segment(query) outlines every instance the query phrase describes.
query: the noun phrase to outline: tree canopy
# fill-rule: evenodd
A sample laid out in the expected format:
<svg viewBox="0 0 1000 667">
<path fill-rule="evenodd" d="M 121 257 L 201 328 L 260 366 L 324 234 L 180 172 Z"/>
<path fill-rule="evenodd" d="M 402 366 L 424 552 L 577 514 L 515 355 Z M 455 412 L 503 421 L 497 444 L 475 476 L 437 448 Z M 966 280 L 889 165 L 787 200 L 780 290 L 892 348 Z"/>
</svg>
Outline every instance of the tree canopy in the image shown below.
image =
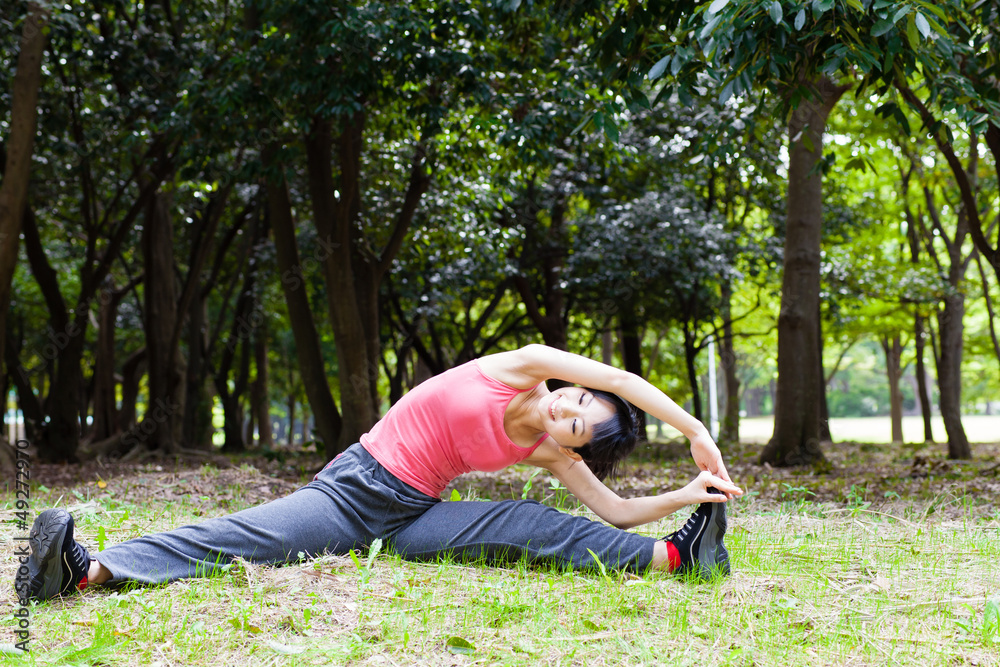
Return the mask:
<svg viewBox="0 0 1000 667">
<path fill-rule="evenodd" d="M 822 460 L 823 425 L 831 410 L 869 400 L 828 400 L 851 349 L 881 350 L 885 396 L 875 413 L 943 414 L 950 456 L 969 457 L 961 414 L 988 408 L 1000 384 L 995 308 L 1000 297 L 1000 104 L 996 3 L 967 0 L 754 0 L 750 2 L 419 2 L 135 3 L 113 0 L 81 6 L 12 2 L 0 23 L 0 130 L 0 278 L 7 424 L 49 459 L 182 453 L 185 449 L 274 447 L 277 439 L 315 444 L 331 456 L 358 438 L 392 402 L 425 377 L 484 354 L 536 341 L 603 359 L 649 378 L 704 420 L 708 342 L 718 343 L 726 408 L 721 440 L 737 438 L 740 415 L 774 410 L 777 430 L 764 459 L 783 465 Z"/>
</svg>

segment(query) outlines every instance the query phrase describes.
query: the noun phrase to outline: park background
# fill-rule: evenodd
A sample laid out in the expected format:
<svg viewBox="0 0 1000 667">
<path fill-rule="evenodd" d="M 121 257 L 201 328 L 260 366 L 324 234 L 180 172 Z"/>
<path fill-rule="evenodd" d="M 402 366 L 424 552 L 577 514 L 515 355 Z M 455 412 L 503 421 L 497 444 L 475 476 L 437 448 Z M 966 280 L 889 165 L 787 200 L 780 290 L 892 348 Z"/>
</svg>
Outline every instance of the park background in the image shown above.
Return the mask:
<svg viewBox="0 0 1000 667">
<path fill-rule="evenodd" d="M 5 438 L 27 441 L 37 506 L 77 503 L 82 529 L 116 540 L 284 494 L 363 433 L 412 385 L 469 359 L 536 341 L 602 360 L 644 376 L 713 428 L 725 456 L 752 494 L 731 511 L 746 532 L 732 535 L 734 560 L 744 573 L 703 591 L 662 581 L 631 586 L 610 576 L 566 580 L 526 569 L 498 572 L 487 616 L 450 633 L 456 608 L 436 599 L 420 633 L 391 605 L 413 603 L 426 571 L 400 562 L 379 570 L 380 557 L 314 565 L 354 610 L 319 627 L 310 620 L 317 590 L 290 595 L 295 621 L 251 619 L 267 597 L 300 585 L 266 583 L 293 575 L 247 569 L 236 590 L 154 589 L 123 598 L 87 596 L 37 620 L 43 660 L 143 661 L 224 661 L 254 654 L 268 632 L 267 660 L 408 659 L 412 636 L 418 661 L 464 660 L 462 637 L 489 660 L 599 663 L 612 644 L 634 663 L 652 662 L 661 650 L 683 661 L 741 664 L 993 661 L 1000 627 L 996 589 L 1000 352 L 995 308 L 1000 297 L 1000 116 L 998 7 L 990 1 L 861 0 L 664 2 L 524 1 L 37 3 L 3 0 L 0 29 L 0 338 Z M 624 495 L 665 491 L 693 474 L 675 434 L 650 420 L 649 439 L 616 489 Z M 458 497 L 536 497 L 581 512 L 553 481 L 517 470 L 490 478 L 473 476 L 449 489 Z M 580 654 L 556 650 L 564 636 L 514 649 L 510 635 L 554 636 L 567 627 L 540 607 L 556 580 L 565 601 L 597 610 L 574 619 Z M 493 573 L 457 568 L 445 591 L 474 599 Z M 189 635 L 154 614 L 149 598 L 187 610 Z M 223 635 L 206 629 L 205 595 L 225 598 Z M 15 487 L 15 447 L 0 447 L 4 485 Z M 723 598 L 737 609 L 717 622 L 696 611 Z M 681 613 L 650 597 L 663 592 L 687 600 Z M 313 634 L 333 640 L 298 650 Z M 633 593 L 644 612 L 624 612 Z"/>
</svg>

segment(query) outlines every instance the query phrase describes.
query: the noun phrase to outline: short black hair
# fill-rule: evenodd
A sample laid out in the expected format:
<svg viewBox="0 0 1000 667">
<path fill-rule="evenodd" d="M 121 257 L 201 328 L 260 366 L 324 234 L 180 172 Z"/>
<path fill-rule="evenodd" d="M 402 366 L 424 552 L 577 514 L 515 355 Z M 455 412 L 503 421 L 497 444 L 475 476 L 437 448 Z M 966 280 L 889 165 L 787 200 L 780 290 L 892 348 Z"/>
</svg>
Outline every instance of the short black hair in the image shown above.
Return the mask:
<svg viewBox="0 0 1000 667">
<path fill-rule="evenodd" d="M 575 452 L 579 454 L 594 474 L 601 480 L 618 475 L 621 462 L 635 447 L 639 439 L 639 428 L 638 409 L 614 393 L 588 388 L 583 388 L 598 398 L 605 400 L 613 406 L 614 414 L 609 418 L 593 426 L 591 439 L 586 445 L 576 448 Z"/>
</svg>

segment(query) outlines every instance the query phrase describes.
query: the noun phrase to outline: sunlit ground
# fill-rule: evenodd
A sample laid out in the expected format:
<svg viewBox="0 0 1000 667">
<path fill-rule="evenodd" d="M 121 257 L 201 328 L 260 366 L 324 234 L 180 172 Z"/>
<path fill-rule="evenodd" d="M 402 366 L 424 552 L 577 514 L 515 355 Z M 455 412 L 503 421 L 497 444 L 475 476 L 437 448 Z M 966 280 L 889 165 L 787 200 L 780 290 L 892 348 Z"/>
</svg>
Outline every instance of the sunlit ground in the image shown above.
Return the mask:
<svg viewBox="0 0 1000 667">
<path fill-rule="evenodd" d="M 879 443 L 887 443 L 891 441 L 891 422 L 889 417 L 868 417 L 864 418 L 835 418 L 830 420 L 831 432 L 834 440 Z M 970 442 L 1000 442 L 1000 416 L 971 415 L 963 417 L 963 426 Z M 745 442 L 767 442 L 773 431 L 773 417 L 743 418 L 740 424 L 740 439 Z M 923 422 L 921 416 L 905 416 L 903 420 L 903 436 L 905 442 L 924 442 Z M 940 416 L 936 416 L 932 418 L 933 437 L 936 442 L 946 442 L 947 438 L 943 422 Z"/>
<path fill-rule="evenodd" d="M 831 418 L 831 432 L 835 440 L 874 443 L 887 443 L 891 441 L 891 423 L 889 417 L 865 417 L 861 418 Z M 970 442 L 1000 442 L 1000 416 L 971 415 L 963 417 L 963 425 Z M 773 416 L 766 417 L 742 418 L 740 424 L 740 441 L 747 443 L 767 443 L 773 432 Z M 917 416 L 905 416 L 903 420 L 903 431 L 904 441 L 912 443 L 923 442 L 924 437 L 922 417 Z M 946 442 L 947 438 L 943 422 L 940 416 L 934 416 L 932 420 L 932 429 L 935 442 Z M 680 437 L 680 433 L 668 427 L 663 427 L 663 437 L 668 438 Z M 654 437 L 655 429 L 649 426 L 648 432 L 651 439 Z"/>
</svg>

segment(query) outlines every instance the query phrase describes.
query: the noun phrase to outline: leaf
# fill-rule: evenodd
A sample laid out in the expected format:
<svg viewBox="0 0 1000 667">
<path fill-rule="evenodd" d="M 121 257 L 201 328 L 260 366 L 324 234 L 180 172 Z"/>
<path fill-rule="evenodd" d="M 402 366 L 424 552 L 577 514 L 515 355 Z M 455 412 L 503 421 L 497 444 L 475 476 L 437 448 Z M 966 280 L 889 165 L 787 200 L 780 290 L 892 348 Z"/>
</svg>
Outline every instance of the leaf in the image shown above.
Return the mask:
<svg viewBox="0 0 1000 667">
<path fill-rule="evenodd" d="M 903 7 L 899 9 L 893 17 L 893 23 L 897 22 L 904 16 L 909 13 L 911 9 L 908 5 L 904 5 Z"/>
<path fill-rule="evenodd" d="M 237 630 L 243 630 L 253 634 L 257 634 L 261 633 L 261 629 L 259 627 L 252 624 L 247 621 L 236 618 L 230 618 L 229 621 L 232 626 Z"/>
<path fill-rule="evenodd" d="M 677 75 L 678 73 L 685 63 L 680 54 L 674 57 L 670 65 L 672 75 Z"/>
<path fill-rule="evenodd" d="M 359 571 L 363 566 L 355 550 L 351 549 L 348 554 L 355 565 Z"/>
<path fill-rule="evenodd" d="M 810 152 L 816 153 L 815 146 L 810 137 L 806 132 L 803 132 L 801 136 L 801 141 L 805 148 Z"/>
<path fill-rule="evenodd" d="M 715 0 L 710 6 L 708 10 L 708 14 L 717 14 L 729 4 L 729 0 Z"/>
<path fill-rule="evenodd" d="M 609 116 L 605 118 L 604 127 L 605 134 L 611 142 L 617 144 L 619 140 L 619 129 L 615 120 Z"/>
<path fill-rule="evenodd" d="M 708 38 L 713 33 L 715 29 L 721 22 L 723 17 L 717 16 L 706 24 L 699 34 L 699 39 L 704 40 Z"/>
<path fill-rule="evenodd" d="M 802 29 L 805 23 L 806 18 L 806 14 L 804 9 L 800 9 L 796 15 L 794 21 L 794 25 L 796 32 Z"/>
<path fill-rule="evenodd" d="M 895 102 L 886 102 L 878 107 L 875 111 L 877 115 L 883 118 L 887 118 L 894 113 L 898 106 Z"/>
<path fill-rule="evenodd" d="M 866 163 L 862 158 L 858 157 L 854 157 L 845 164 L 845 169 L 850 170 L 855 170 L 859 171 L 864 172 L 866 168 Z"/>
<path fill-rule="evenodd" d="M 594 117 L 593 114 L 586 114 L 580 124 L 570 133 L 574 135 L 584 130 Z"/>
<path fill-rule="evenodd" d="M 608 575 L 606 567 L 595 552 L 588 548 L 587 550 L 590 554 L 599 568 L 601 573 L 602 577 L 608 578 Z"/>
<path fill-rule="evenodd" d="M 906 135 L 909 137 L 911 130 L 908 120 L 902 110 L 897 107 L 893 112 L 893 115 L 897 122 L 901 127 Z"/>
<path fill-rule="evenodd" d="M 735 82 L 734 80 L 730 80 L 723 88 L 719 96 L 719 104 L 725 104 L 732 96 Z"/>
<path fill-rule="evenodd" d="M 672 57 L 669 55 L 662 58 L 652 67 L 647 75 L 647 78 L 652 81 L 661 77 L 666 69 Z"/>
<path fill-rule="evenodd" d="M 920 41 L 920 38 L 914 15 L 909 15 L 907 18 L 907 23 L 906 34 L 911 48 L 916 48 Z"/>
<path fill-rule="evenodd" d="M 881 19 L 874 24 L 871 33 L 871 37 L 878 37 L 890 31 L 894 26 L 892 19 Z"/>
<path fill-rule="evenodd" d="M 925 38 L 929 37 L 931 32 L 931 28 L 926 18 L 919 12 L 917 12 L 915 18 L 915 22 L 918 29 L 922 36 Z"/>
<path fill-rule="evenodd" d="M 823 14 L 833 8 L 835 0 L 813 0 L 812 8 L 814 19 L 818 19 Z"/>
<path fill-rule="evenodd" d="M 475 645 L 463 638 L 456 636 L 451 636 L 446 641 L 446 649 L 453 654 L 458 654 L 469 655 L 475 652 Z"/>
<path fill-rule="evenodd" d="M 770 6 L 769 12 L 770 16 L 776 25 L 781 24 L 783 19 L 783 10 L 781 4 L 778 0 L 773 0 Z"/>
<path fill-rule="evenodd" d="M 461 496 L 457 489 L 453 489 L 450 498 L 451 501 L 459 501 L 461 500 Z"/>
<path fill-rule="evenodd" d="M 375 538 L 370 545 L 367 560 L 367 568 L 370 569 L 373 562 L 380 552 L 383 546 L 383 541 L 379 538 Z"/>
<path fill-rule="evenodd" d="M 996 599 L 990 599 L 985 605 L 983 625 L 982 628 L 983 633 L 986 637 L 995 636 L 1000 637 L 1000 600 Z"/>
</svg>

